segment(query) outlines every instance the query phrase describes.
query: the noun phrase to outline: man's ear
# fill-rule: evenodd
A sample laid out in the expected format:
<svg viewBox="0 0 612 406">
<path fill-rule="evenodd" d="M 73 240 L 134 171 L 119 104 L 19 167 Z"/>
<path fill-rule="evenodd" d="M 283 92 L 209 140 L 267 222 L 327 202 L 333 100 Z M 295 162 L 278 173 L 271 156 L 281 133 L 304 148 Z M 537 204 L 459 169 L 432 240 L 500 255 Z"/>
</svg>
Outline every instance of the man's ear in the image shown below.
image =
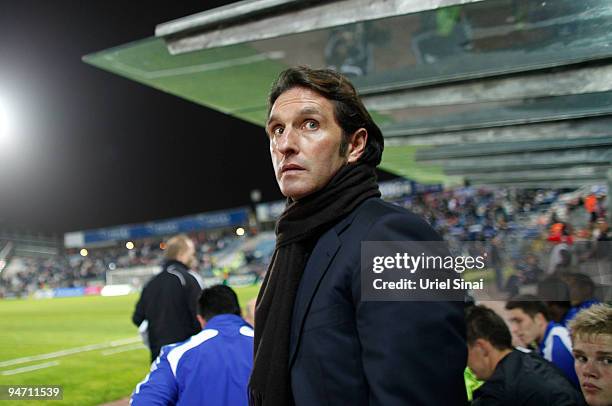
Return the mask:
<svg viewBox="0 0 612 406">
<path fill-rule="evenodd" d="M 203 329 L 206 325 L 206 321 L 201 315 L 197 314 L 196 316 L 198 321 Z"/>
<path fill-rule="evenodd" d="M 368 136 L 367 130 L 364 128 L 359 128 L 349 139 L 347 162 L 352 163 L 357 162 L 365 150 L 367 142 Z"/>
<path fill-rule="evenodd" d="M 536 313 L 534 317 L 534 319 L 537 323 L 539 325 L 547 325 L 548 323 L 548 322 L 545 317 L 542 313 Z"/>
<path fill-rule="evenodd" d="M 486 340 L 481 338 L 477 338 L 474 343 L 475 347 L 479 349 L 479 350 L 483 356 L 488 356 L 491 350 L 491 344 Z"/>
</svg>

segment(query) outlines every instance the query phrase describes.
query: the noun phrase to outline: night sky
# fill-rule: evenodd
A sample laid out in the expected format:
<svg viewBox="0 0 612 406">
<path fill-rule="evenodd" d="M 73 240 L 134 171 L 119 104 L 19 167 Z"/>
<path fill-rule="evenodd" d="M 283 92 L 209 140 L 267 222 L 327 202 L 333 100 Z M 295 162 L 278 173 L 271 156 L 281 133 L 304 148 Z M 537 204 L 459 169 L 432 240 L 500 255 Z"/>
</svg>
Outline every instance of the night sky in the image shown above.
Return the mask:
<svg viewBox="0 0 612 406">
<path fill-rule="evenodd" d="M 153 220 L 246 205 L 252 188 L 261 190 L 263 202 L 282 198 L 274 180 L 265 134 L 261 128 L 90 66 L 80 61 L 83 55 L 151 36 L 157 24 L 229 3 L 230 1 L 169 2 L 133 1 L 48 1 L 0 0 L 0 100 L 10 111 L 14 138 L 8 143 L 0 144 L 0 229 L 54 233 Z"/>
</svg>

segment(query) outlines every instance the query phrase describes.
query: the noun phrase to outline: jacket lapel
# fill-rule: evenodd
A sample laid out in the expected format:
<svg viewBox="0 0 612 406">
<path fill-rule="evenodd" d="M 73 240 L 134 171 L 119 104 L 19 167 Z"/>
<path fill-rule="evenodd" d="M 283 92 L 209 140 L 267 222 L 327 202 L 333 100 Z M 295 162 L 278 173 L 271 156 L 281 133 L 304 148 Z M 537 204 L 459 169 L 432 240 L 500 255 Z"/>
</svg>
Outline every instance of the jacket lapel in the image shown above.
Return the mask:
<svg viewBox="0 0 612 406">
<path fill-rule="evenodd" d="M 333 227 L 321 237 L 314 248 L 305 268 L 298 290 L 294 305 L 291 332 L 292 335 L 291 340 L 289 364 L 292 364 L 299 343 L 299 339 L 304 323 L 304 319 L 307 314 L 314 295 L 321 280 L 327 271 L 331 262 L 341 245 L 336 231 Z"/>
</svg>

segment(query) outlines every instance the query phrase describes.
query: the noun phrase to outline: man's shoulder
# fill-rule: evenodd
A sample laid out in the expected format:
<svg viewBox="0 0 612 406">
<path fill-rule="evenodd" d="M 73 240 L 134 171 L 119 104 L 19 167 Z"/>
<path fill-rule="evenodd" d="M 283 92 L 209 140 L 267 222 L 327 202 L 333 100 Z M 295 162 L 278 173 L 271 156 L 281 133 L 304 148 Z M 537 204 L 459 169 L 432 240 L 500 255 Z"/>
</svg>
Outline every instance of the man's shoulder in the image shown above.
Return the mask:
<svg viewBox="0 0 612 406">
<path fill-rule="evenodd" d="M 147 281 L 143 288 L 142 295 L 156 298 L 160 297 L 160 295 L 176 293 L 177 294 L 182 291 L 187 287 L 195 286 L 200 287 L 199 283 L 195 277 L 188 271 L 186 267 L 175 264 L 171 264 L 169 265 L 163 264 L 160 272 Z"/>
<path fill-rule="evenodd" d="M 533 352 L 528 350 L 518 349 L 514 349 L 500 361 L 494 373 L 494 377 L 499 378 L 504 377 L 509 377 L 516 380 L 529 376 L 529 380 L 533 378 L 532 374 L 540 368 L 539 366 L 544 360 Z"/>
<path fill-rule="evenodd" d="M 575 395 L 572 385 L 560 371 L 548 361 L 533 352 L 527 353 L 515 350 L 501 363 L 500 374 L 506 382 L 506 388 L 511 387 L 513 393 L 526 395 L 535 394 L 541 396 L 548 394 L 553 398 L 560 396 L 562 398 Z"/>
<path fill-rule="evenodd" d="M 150 291 L 156 290 L 160 287 L 159 286 L 164 284 L 164 279 L 165 281 L 166 276 L 163 271 L 163 267 L 162 270 L 150 278 L 145 284 L 143 288 L 143 293 L 147 292 L 148 294 L 152 294 L 154 293 Z"/>
<path fill-rule="evenodd" d="M 162 263 L 162 270 L 165 271 L 170 272 L 170 271 L 174 272 L 187 273 L 188 269 L 185 265 L 178 261 L 173 260 L 169 260 Z"/>
<path fill-rule="evenodd" d="M 175 279 L 180 282 L 181 286 L 185 286 L 195 284 L 199 284 L 196 278 L 189 270 L 185 265 L 180 262 L 176 261 L 169 261 L 164 263 L 162 270 L 162 272 L 158 275 L 162 278 Z"/>
<path fill-rule="evenodd" d="M 544 342 L 544 347 L 545 349 L 550 346 L 557 346 L 561 345 L 569 350 L 571 347 L 571 341 L 568 329 L 561 324 L 553 323 L 552 322 Z"/>
<path fill-rule="evenodd" d="M 490 379 L 485 382 L 474 394 L 475 399 L 481 398 L 482 404 L 486 404 L 485 399 L 494 399 L 500 403 L 507 404 L 517 403 L 523 395 L 540 396 L 544 385 L 542 381 L 546 374 L 540 375 L 542 372 L 540 362 L 531 354 L 515 350 L 503 358 L 498 365 Z"/>
<path fill-rule="evenodd" d="M 354 210 L 358 213 L 361 212 L 366 212 L 382 216 L 392 214 L 404 215 L 418 217 L 410 211 L 398 205 L 387 202 L 380 198 L 371 198 L 366 200 Z"/>
<path fill-rule="evenodd" d="M 176 371 L 179 363 L 187 353 L 193 350 L 205 348 L 204 344 L 209 342 L 219 335 L 219 331 L 214 329 L 204 329 L 199 333 L 182 342 L 169 345 L 165 347 L 166 356 L 165 357 L 174 375 L 176 376 Z"/>
<path fill-rule="evenodd" d="M 166 288 L 171 285 L 167 284 L 169 280 L 176 280 L 183 284 L 184 284 L 184 277 L 179 271 L 175 271 L 172 273 L 167 272 L 166 268 L 162 267 L 161 271 L 156 274 L 148 280 L 144 287 L 143 291 L 149 291 L 153 294 L 157 294 L 158 290 Z"/>
<path fill-rule="evenodd" d="M 569 330 L 565 327 L 559 323 L 555 323 L 551 325 L 550 335 L 553 336 L 569 337 Z"/>
<path fill-rule="evenodd" d="M 370 198 L 365 201 L 356 208 L 344 221 L 348 220 L 349 222 L 358 224 L 369 223 L 373 224 L 390 219 L 397 220 L 404 222 L 420 224 L 425 225 L 429 227 L 428 223 L 420 216 L 403 207 L 387 202 L 379 198 Z"/>
<path fill-rule="evenodd" d="M 400 206 L 386 202 L 379 198 L 373 198 L 367 200 L 355 210 L 352 223 L 356 227 L 361 227 L 375 238 L 386 234 L 388 230 L 392 229 L 394 231 L 393 235 L 399 240 L 404 240 L 401 235 L 412 236 L 408 240 L 433 241 L 439 241 L 441 238 L 424 218 Z"/>
<path fill-rule="evenodd" d="M 239 327 L 235 325 L 223 328 L 206 328 L 197 334 L 182 342 L 167 346 L 167 359 L 170 366 L 175 375 L 180 363 L 190 364 L 192 361 L 196 363 L 207 357 L 207 354 L 215 353 L 219 351 L 219 346 L 223 346 L 227 344 L 225 336 L 231 328 L 233 336 L 234 334 L 233 329 L 238 329 L 237 334 L 245 340 L 242 345 L 252 345 L 254 333 L 252 328 L 245 323 Z"/>
</svg>

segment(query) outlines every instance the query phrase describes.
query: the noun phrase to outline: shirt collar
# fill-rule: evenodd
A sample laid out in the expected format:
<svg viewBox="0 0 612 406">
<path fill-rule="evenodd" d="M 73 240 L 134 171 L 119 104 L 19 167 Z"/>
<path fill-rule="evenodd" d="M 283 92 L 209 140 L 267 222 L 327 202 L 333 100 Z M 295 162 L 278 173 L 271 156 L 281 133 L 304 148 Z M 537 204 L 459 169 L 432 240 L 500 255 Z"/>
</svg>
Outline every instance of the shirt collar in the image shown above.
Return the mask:
<svg viewBox="0 0 612 406">
<path fill-rule="evenodd" d="M 547 339 L 549 334 L 552 329 L 556 324 L 554 321 L 550 321 L 548 324 L 543 337 L 540 343 L 539 344 L 539 348 L 541 354 L 543 350 Z"/>
<path fill-rule="evenodd" d="M 222 315 L 217 315 L 208 320 L 204 328 L 205 329 L 216 329 L 234 325 L 237 326 L 244 325 L 248 324 L 240 316 L 232 314 L 220 314 Z"/>
</svg>

